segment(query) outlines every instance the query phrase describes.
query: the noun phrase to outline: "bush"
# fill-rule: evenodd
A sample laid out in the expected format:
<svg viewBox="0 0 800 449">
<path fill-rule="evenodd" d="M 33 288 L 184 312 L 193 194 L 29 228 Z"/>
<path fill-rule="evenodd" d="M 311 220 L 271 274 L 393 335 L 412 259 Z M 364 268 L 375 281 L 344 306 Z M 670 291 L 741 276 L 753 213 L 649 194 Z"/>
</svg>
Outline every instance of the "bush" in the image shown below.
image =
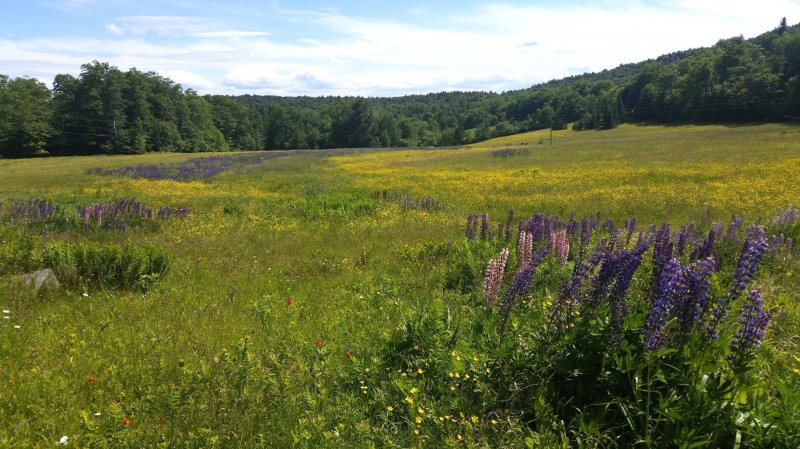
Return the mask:
<svg viewBox="0 0 800 449">
<path fill-rule="evenodd" d="M 60 281 L 75 285 L 90 285 L 102 288 L 116 288 L 147 291 L 166 274 L 170 266 L 170 257 L 166 251 L 156 246 L 136 246 L 129 244 L 123 246 L 115 245 L 55 243 L 47 246 L 42 250 L 41 259 L 44 267 L 53 269 Z"/>
</svg>

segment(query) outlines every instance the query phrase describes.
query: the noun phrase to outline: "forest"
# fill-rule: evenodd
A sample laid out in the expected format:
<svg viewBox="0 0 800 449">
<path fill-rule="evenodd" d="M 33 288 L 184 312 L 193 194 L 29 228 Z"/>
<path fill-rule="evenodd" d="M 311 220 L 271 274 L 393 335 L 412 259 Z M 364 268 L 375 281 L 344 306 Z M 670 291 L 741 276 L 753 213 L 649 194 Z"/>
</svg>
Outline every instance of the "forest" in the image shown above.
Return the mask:
<svg viewBox="0 0 800 449">
<path fill-rule="evenodd" d="M 131 154 L 150 152 L 199 152 L 245 150 L 444 146 L 457 145 L 543 128 L 610 129 L 621 123 L 736 123 L 800 121 L 800 24 L 788 26 L 784 18 L 778 27 L 749 40 L 739 37 L 721 40 L 714 46 L 678 52 L 600 72 L 574 76 L 508 92 L 445 92 L 388 98 L 243 96 L 201 95 L 153 72 L 143 72 L 134 68 L 124 72 L 108 63 L 95 61 L 82 65 L 80 75 L 58 74 L 52 82 L 52 89 L 38 79 L 0 75 L 0 157 L 21 157 L 42 155 Z"/>
</svg>

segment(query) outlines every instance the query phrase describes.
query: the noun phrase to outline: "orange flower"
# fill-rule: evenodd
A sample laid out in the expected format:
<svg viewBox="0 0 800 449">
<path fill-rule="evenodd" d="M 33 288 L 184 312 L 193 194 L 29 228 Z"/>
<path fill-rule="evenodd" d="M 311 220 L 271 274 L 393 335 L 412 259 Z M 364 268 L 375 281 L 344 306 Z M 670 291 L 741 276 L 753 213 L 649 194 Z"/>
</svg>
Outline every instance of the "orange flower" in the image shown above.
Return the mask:
<svg viewBox="0 0 800 449">
<path fill-rule="evenodd" d="M 89 376 L 88 379 L 88 383 L 93 386 L 96 384 L 96 380 L 94 376 Z"/>
<path fill-rule="evenodd" d="M 318 348 L 320 348 L 324 345 L 323 344 L 322 340 L 317 340 L 316 343 L 315 343 Z"/>
<path fill-rule="evenodd" d="M 125 416 L 122 420 L 121 424 L 124 426 L 129 426 L 132 422 L 131 418 Z"/>
<path fill-rule="evenodd" d="M 294 301 L 291 297 L 289 297 L 286 302 L 287 302 L 287 305 L 291 305 L 295 302 Z"/>
<path fill-rule="evenodd" d="M 346 354 L 346 356 L 348 360 L 352 360 L 353 359 L 353 355 L 352 351 L 348 351 Z"/>
</svg>

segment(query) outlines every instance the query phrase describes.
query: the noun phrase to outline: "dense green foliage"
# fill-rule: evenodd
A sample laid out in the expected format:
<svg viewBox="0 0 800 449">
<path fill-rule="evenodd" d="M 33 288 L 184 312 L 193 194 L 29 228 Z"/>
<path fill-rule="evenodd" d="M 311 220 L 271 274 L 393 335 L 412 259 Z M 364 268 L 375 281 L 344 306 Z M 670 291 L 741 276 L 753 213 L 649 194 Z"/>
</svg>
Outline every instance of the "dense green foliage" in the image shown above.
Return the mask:
<svg viewBox="0 0 800 449">
<path fill-rule="evenodd" d="M 498 93 L 470 92 L 446 92 L 390 98 L 238 96 L 200 95 L 154 73 L 132 69 L 126 72 L 97 61 L 82 66 L 80 76 L 56 75 L 51 96 L 45 85 L 33 79 L 0 77 L 0 155 L 21 156 L 48 152 L 52 154 L 142 153 L 152 151 L 177 151 L 181 152 L 308 148 L 449 146 L 484 140 L 493 137 L 546 128 L 563 129 L 572 122 L 576 129 L 610 129 L 622 122 L 740 122 L 792 120 L 800 115 L 800 26 L 787 27 L 783 21 L 780 27 L 749 40 L 740 37 L 722 40 L 712 47 L 679 52 L 601 72 L 565 78 L 521 90 Z"/>
</svg>

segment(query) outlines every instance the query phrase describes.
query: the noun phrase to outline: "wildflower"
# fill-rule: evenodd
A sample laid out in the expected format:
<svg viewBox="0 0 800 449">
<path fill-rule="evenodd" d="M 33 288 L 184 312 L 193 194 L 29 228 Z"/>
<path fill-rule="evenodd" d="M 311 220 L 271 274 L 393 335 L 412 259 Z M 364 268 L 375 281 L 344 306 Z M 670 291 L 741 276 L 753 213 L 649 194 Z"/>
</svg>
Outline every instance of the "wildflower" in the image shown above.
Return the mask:
<svg viewBox="0 0 800 449">
<path fill-rule="evenodd" d="M 423 411 L 425 410 L 420 407 L 418 407 L 417 412 L 420 414 L 424 414 L 425 412 Z"/>
<path fill-rule="evenodd" d="M 496 425 L 497 423 L 498 422 L 494 419 L 493 419 L 490 421 L 492 425 Z"/>
<path fill-rule="evenodd" d="M 470 417 L 473 424 L 477 424 L 479 420 L 480 419 L 476 416 L 474 415 Z"/>
<path fill-rule="evenodd" d="M 508 255 L 508 249 L 504 248 L 496 259 L 491 259 L 486 267 L 483 288 L 483 296 L 490 304 L 494 304 L 497 300 L 499 295 L 503 280 L 504 272 Z"/>
<path fill-rule="evenodd" d="M 294 302 L 293 298 L 289 297 L 286 302 L 287 304 L 288 305 L 292 305 Z"/>
<path fill-rule="evenodd" d="M 21 326 L 19 325 L 14 325 L 14 327 L 13 325 L 14 329 L 21 329 Z"/>
<path fill-rule="evenodd" d="M 3 314 L 9 314 L 11 313 L 9 309 L 4 309 L 2 310 Z"/>
<path fill-rule="evenodd" d="M 462 435 L 460 433 L 459 435 L 458 433 L 457 438 L 459 441 L 463 439 Z"/>
<path fill-rule="evenodd" d="M 420 416 L 418 416 L 415 418 L 415 422 L 418 424 L 421 424 L 423 420 L 424 419 Z"/>
<path fill-rule="evenodd" d="M 57 445 L 66 445 L 68 442 L 68 436 L 65 435 L 61 437 L 57 443 Z"/>
<path fill-rule="evenodd" d="M 89 384 L 93 386 L 96 384 L 96 380 L 94 376 L 89 376 L 88 381 Z"/>
<path fill-rule="evenodd" d="M 352 351 L 347 351 L 346 353 L 346 357 L 348 360 L 352 360 L 353 359 L 353 355 Z"/>
<path fill-rule="evenodd" d="M 419 429 L 414 429 L 414 433 L 417 435 L 419 435 L 420 432 Z"/>
<path fill-rule="evenodd" d="M 405 399 L 406 402 L 410 404 L 413 404 L 414 402 L 413 398 L 409 397 L 411 396 L 406 396 Z"/>
<path fill-rule="evenodd" d="M 88 297 L 90 295 L 86 292 L 85 292 L 81 295 L 84 297 Z"/>
<path fill-rule="evenodd" d="M 122 421 L 121 424 L 124 426 L 129 426 L 132 422 L 131 418 L 125 416 Z"/>
<path fill-rule="evenodd" d="M 425 371 L 421 368 L 417 368 L 419 369 L 417 370 L 418 374 L 423 374 L 424 372 Z"/>
<path fill-rule="evenodd" d="M 322 340 L 317 340 L 315 344 L 318 348 L 319 348 L 323 347 L 323 343 Z"/>
<path fill-rule="evenodd" d="M 415 394 L 419 392 L 419 389 L 416 387 L 412 387 L 410 391 L 411 394 Z"/>
<path fill-rule="evenodd" d="M 734 339 L 731 343 L 731 347 L 737 357 L 741 358 L 746 352 L 759 347 L 763 338 L 765 329 L 771 320 L 771 316 L 768 310 L 763 308 L 763 303 L 761 295 L 758 290 L 751 290 L 742 309 L 740 317 L 740 328 L 734 335 Z"/>
<path fill-rule="evenodd" d="M 388 406 L 387 407 L 387 411 L 391 412 L 395 409 L 392 408 L 394 407 L 390 405 Z"/>
</svg>

